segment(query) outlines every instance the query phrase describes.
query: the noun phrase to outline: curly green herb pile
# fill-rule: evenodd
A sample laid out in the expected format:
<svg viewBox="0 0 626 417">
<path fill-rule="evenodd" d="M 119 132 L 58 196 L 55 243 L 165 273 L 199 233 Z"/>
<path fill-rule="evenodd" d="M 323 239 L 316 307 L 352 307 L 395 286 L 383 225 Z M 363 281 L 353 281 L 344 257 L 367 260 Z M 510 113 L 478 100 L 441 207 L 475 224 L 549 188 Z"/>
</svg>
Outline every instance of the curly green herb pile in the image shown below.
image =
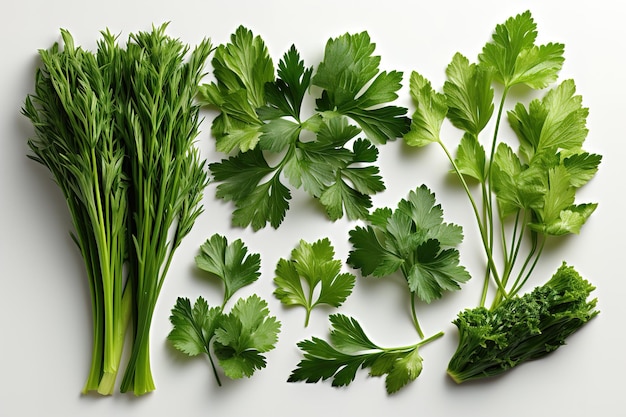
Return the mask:
<svg viewBox="0 0 626 417">
<path fill-rule="evenodd" d="M 65 196 L 75 229 L 73 235 L 85 262 L 93 310 L 93 341 L 92 364 L 84 390 L 112 394 L 116 380 L 128 321 L 132 316 L 133 330 L 131 354 L 120 389 L 141 395 L 154 389 L 149 357 L 149 330 L 157 300 L 175 251 L 192 227 L 201 210 L 200 199 L 209 179 L 194 143 L 199 129 L 199 108 L 194 102 L 205 62 L 211 51 L 210 42 L 204 41 L 192 51 L 180 42 L 167 36 L 164 25 L 151 31 L 132 34 L 125 47 L 118 46 L 116 37 L 105 31 L 95 54 L 76 47 L 69 32 L 62 31 L 64 44 L 62 49 L 56 44 L 49 50 L 40 52 L 43 65 L 36 78 L 35 93 L 26 99 L 23 112 L 33 123 L 37 136 L 28 142 L 36 160 L 48 168 Z"/>
<path fill-rule="evenodd" d="M 447 78 L 442 93 L 435 91 L 424 77 L 416 72 L 411 74 L 410 91 L 416 106 L 410 132 L 404 136 L 406 143 L 414 147 L 436 142 L 443 148 L 470 201 L 478 227 L 487 262 L 480 307 L 473 311 L 461 312 L 455 322 L 460 332 L 459 349 L 450 362 L 448 372 L 457 382 L 495 374 L 527 360 L 538 357 L 563 344 L 566 336 L 596 315 L 595 300 L 585 301 L 594 288 L 573 271 L 556 273 L 559 283 L 556 290 L 551 282 L 519 299 L 519 293 L 537 265 L 549 237 L 577 234 L 598 205 L 594 203 L 576 204 L 575 192 L 593 178 L 602 157 L 582 150 L 588 131 L 585 124 L 589 109 L 582 106 L 582 99 L 576 92 L 574 80 L 566 80 L 553 87 L 563 63 L 564 45 L 556 43 L 536 45 L 536 24 L 528 11 L 497 26 L 491 42 L 486 44 L 476 64 L 456 53 L 446 71 Z M 533 99 L 527 106 L 520 102 L 505 113 L 507 98 L 512 90 L 521 85 L 533 89 L 547 89 L 541 99 Z M 454 158 L 440 136 L 441 126 L 446 118 L 463 133 Z M 494 114 L 495 84 L 501 85 L 501 95 L 496 112 L 494 134 L 487 148 L 478 140 Z M 508 117 L 509 125 L 519 144 L 517 149 L 501 138 L 504 129 L 501 125 L 503 115 Z M 485 308 L 490 287 L 495 289 L 490 307 Z M 529 329 L 519 332 L 520 322 Z"/>
</svg>

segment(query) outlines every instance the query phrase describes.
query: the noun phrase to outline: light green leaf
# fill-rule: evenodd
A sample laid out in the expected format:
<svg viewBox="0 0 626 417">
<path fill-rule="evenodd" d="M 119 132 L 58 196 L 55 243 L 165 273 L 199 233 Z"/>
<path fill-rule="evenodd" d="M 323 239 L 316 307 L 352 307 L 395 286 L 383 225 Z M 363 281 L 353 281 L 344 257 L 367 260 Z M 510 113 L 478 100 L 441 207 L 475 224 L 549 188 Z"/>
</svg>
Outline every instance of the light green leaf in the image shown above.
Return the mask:
<svg viewBox="0 0 626 417">
<path fill-rule="evenodd" d="M 489 121 L 493 113 L 494 107 L 493 100 L 494 92 L 491 86 L 492 75 L 490 71 L 475 64 L 470 64 L 469 60 L 457 52 L 446 70 L 447 78 L 443 88 L 448 108 L 447 116 L 453 125 L 476 137 L 482 131 Z"/>
<path fill-rule="evenodd" d="M 433 90 L 429 81 L 416 72 L 412 72 L 410 78 L 410 94 L 416 107 L 412 117 L 410 131 L 404 135 L 404 139 L 407 144 L 411 146 L 421 147 L 433 142 L 438 142 L 440 139 L 440 130 L 448 110 L 446 96 Z"/>
</svg>

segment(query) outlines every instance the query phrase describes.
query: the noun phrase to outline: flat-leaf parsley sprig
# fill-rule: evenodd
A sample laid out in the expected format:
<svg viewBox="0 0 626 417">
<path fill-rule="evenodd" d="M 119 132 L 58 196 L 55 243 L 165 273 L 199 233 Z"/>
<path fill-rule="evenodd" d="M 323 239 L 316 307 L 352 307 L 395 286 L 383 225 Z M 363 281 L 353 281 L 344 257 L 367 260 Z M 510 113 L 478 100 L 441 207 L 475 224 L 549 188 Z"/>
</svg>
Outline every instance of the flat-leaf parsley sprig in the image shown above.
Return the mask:
<svg viewBox="0 0 626 417">
<path fill-rule="evenodd" d="M 318 305 L 328 305 L 334 307 L 340 307 L 352 292 L 356 279 L 352 273 L 340 273 L 342 264 L 340 260 L 334 259 L 335 251 L 328 238 L 324 238 L 312 243 L 301 240 L 297 247 L 291 252 L 291 259 L 280 259 L 277 264 L 274 282 L 277 287 L 274 294 L 284 305 L 299 305 L 304 307 L 306 312 L 304 327 L 308 326 L 311 312 Z"/>
<path fill-rule="evenodd" d="M 596 203 L 576 204 L 576 191 L 594 177 L 602 156 L 583 151 L 583 145 L 588 133 L 586 122 L 588 111 L 583 105 L 573 80 L 565 80 L 554 86 L 562 67 L 564 46 L 558 43 L 536 44 L 537 30 L 530 12 L 524 12 L 497 25 L 491 41 L 485 45 L 475 64 L 458 52 L 447 68 L 443 92 L 435 91 L 428 80 L 417 72 L 410 74 L 410 91 L 416 107 L 410 131 L 404 138 L 407 144 L 418 147 L 437 142 L 444 151 L 471 204 L 486 257 L 486 269 L 479 307 L 476 311 L 461 313 L 455 322 L 460 332 L 459 348 L 447 371 L 458 382 L 499 373 L 528 359 L 541 356 L 535 349 L 541 340 L 546 353 L 563 344 L 568 333 L 548 324 L 555 321 L 565 328 L 577 329 L 594 316 L 595 301 L 584 302 L 593 288 L 576 273 L 559 273 L 559 295 L 545 296 L 543 291 L 534 291 L 518 300 L 517 297 L 534 270 L 550 237 L 577 234 L 597 207 Z M 510 90 L 522 85 L 535 90 L 547 89 L 542 98 L 535 98 L 526 105 L 520 102 L 505 112 Z M 463 132 L 454 157 L 439 134 L 445 119 Z M 518 141 L 517 150 L 502 135 L 502 116 L 507 116 L 513 135 Z M 489 146 L 485 147 L 479 139 L 495 113 L 495 127 Z M 507 315 L 532 322 L 526 332 L 521 332 Z M 501 96 L 496 109 L 494 84 L 501 84 Z M 559 301 L 559 297 L 576 297 L 580 302 L 569 304 Z M 490 306 L 486 308 L 490 287 L 494 293 Z M 525 318 L 517 317 L 524 308 L 530 315 Z M 518 346 L 510 357 L 512 346 Z M 478 192 L 471 184 L 478 183 Z"/>
<path fill-rule="evenodd" d="M 274 316 L 270 316 L 267 302 L 255 294 L 245 298 L 239 298 L 228 313 L 225 309 L 228 302 L 238 290 L 256 281 L 260 275 L 260 254 L 248 254 L 247 248 L 239 238 L 230 244 L 225 237 L 215 234 L 201 246 L 201 253 L 194 259 L 198 268 L 221 280 L 224 285 L 224 297 L 221 306 L 210 307 L 205 298 L 199 296 L 193 306 L 188 298 L 179 297 L 171 312 L 170 321 L 173 327 L 167 338 L 175 348 L 192 357 L 203 353 L 208 356 L 217 384 L 222 386 L 216 363 L 218 363 L 227 377 L 234 379 L 253 376 L 254 372 L 266 366 L 266 359 L 263 354 L 273 349 L 278 339 L 281 324 Z"/>
<path fill-rule="evenodd" d="M 346 34 L 327 42 L 323 60 L 316 70 L 305 65 L 294 45 L 290 48 L 275 67 L 263 40 L 244 27 L 239 27 L 231 37 L 231 42 L 218 47 L 212 60 L 216 81 L 200 86 L 200 101 L 220 111 L 211 124 L 218 151 L 235 154 L 209 167 L 217 184 L 217 197 L 234 202 L 233 225 L 259 230 L 269 224 L 276 229 L 280 226 L 289 207 L 291 191 L 285 180 L 293 187 L 303 189 L 320 202 L 332 221 L 346 216 L 350 219 L 364 218 L 371 206 L 370 196 L 386 189 L 375 163 L 379 154 L 375 146 L 400 137 L 409 130 L 410 119 L 405 116 L 407 109 L 389 104 L 397 98 L 397 92 L 401 87 L 402 72 L 379 71 L 380 57 L 373 55 L 375 47 L 367 33 Z M 303 115 L 303 103 L 312 86 L 322 88 L 321 96 L 315 100 L 315 109 L 311 115 Z M 366 138 L 356 138 L 362 132 Z"/>
</svg>

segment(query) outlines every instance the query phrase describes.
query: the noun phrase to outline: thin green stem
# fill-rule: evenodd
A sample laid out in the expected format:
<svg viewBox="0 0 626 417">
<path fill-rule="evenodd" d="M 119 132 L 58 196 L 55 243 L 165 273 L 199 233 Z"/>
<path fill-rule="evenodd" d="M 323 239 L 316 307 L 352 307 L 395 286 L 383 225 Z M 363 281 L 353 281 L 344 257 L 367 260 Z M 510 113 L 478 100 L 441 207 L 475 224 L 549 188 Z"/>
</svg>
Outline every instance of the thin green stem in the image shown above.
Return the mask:
<svg viewBox="0 0 626 417">
<path fill-rule="evenodd" d="M 416 304 L 415 300 L 416 296 L 415 292 L 411 292 L 411 315 L 414 326 L 420 338 L 422 339 L 424 338 L 424 334 L 419 323 L 416 312 Z"/>
<path fill-rule="evenodd" d="M 523 287 L 531 275 L 533 271 L 536 266 L 545 246 L 546 240 L 545 236 L 544 236 L 535 254 L 534 258 L 530 267 L 522 279 L 521 272 L 520 274 L 514 283 L 514 284 L 510 293 L 512 296 L 518 293 Z M 530 256 L 525 263 L 525 268 L 530 260 Z"/>
<path fill-rule="evenodd" d="M 444 151 L 453 167 L 454 171 L 461 182 L 464 190 L 469 199 L 471 205 L 475 216 L 481 237 L 482 244 L 487 258 L 488 270 L 491 271 L 491 275 L 486 275 L 486 281 L 483 287 L 483 298 L 486 298 L 487 286 L 490 276 L 494 278 L 494 281 L 499 289 L 505 293 L 504 289 L 502 286 L 493 255 L 493 251 L 491 250 L 487 231 L 481 219 L 481 215 L 471 192 L 463 175 L 454 160 L 451 154 L 443 142 L 439 140 L 438 142 Z M 484 305 L 484 300 L 481 298 L 481 305 Z"/>
</svg>

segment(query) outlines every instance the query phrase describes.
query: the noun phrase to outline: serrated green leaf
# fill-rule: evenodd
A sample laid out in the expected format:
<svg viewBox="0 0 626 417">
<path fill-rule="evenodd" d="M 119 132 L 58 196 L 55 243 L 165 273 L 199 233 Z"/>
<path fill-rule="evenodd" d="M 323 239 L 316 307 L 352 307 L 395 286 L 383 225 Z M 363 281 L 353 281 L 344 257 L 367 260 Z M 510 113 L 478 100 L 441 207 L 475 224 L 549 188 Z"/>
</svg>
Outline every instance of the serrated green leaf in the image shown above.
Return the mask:
<svg viewBox="0 0 626 417">
<path fill-rule="evenodd" d="M 322 112 L 327 111 L 334 111 L 349 117 L 356 121 L 370 140 L 375 143 L 383 143 L 401 136 L 408 130 L 409 119 L 405 117 L 406 109 L 401 107 L 384 105 L 397 98 L 397 92 L 401 87 L 402 73 L 395 71 L 379 73 L 380 57 L 372 55 L 375 47 L 366 31 L 356 34 L 346 34 L 328 41 L 326 45 L 324 57 L 312 79 L 313 84 L 324 89 L 321 98 L 317 100 L 317 109 Z"/>
<path fill-rule="evenodd" d="M 274 294 L 284 305 L 302 305 L 306 310 L 305 326 L 308 325 L 310 311 L 316 306 L 322 304 L 338 307 L 344 302 L 351 293 L 355 283 L 355 276 L 348 273 L 340 274 L 341 261 L 334 259 L 334 249 L 326 237 L 311 244 L 301 240 L 298 246 L 292 251 L 291 260 L 280 259 L 277 266 L 274 282 L 277 287 Z"/>
<path fill-rule="evenodd" d="M 253 230 L 258 230 L 264 227 L 269 222 L 273 228 L 278 228 L 282 222 L 289 207 L 289 201 L 291 198 L 291 193 L 289 189 L 281 183 L 279 176 L 275 174 L 267 182 L 260 184 L 247 196 L 238 201 L 236 210 L 233 213 L 233 224 L 240 227 L 252 226 Z"/>
<path fill-rule="evenodd" d="M 494 111 L 493 97 L 495 92 L 491 86 L 492 72 L 476 64 L 470 64 L 469 60 L 457 52 L 446 70 L 447 80 L 444 84 L 443 90 L 445 95 L 448 109 L 447 116 L 453 125 L 476 137 L 482 131 L 489 121 Z"/>
<path fill-rule="evenodd" d="M 216 307 L 210 308 L 204 298 L 199 297 L 196 301 L 192 310 L 190 299 L 179 297 L 173 309 L 169 318 L 173 328 L 168 335 L 167 338 L 176 349 L 190 356 L 195 356 L 201 353 L 209 354 L 209 343 L 214 334 L 216 328 L 219 326 L 221 317 L 221 309 Z"/>
<path fill-rule="evenodd" d="M 517 84 L 525 84 L 534 89 L 541 89 L 556 81 L 558 73 L 562 66 L 564 59 L 562 55 L 564 48 L 562 44 L 551 43 L 539 46 L 535 45 L 537 34 L 536 25 L 529 10 L 514 17 L 510 18 L 504 23 L 496 26 L 492 41 L 486 44 L 479 58 L 481 65 L 494 70 L 495 77 L 508 88 Z"/>
<path fill-rule="evenodd" d="M 410 290 L 415 293 L 422 300 L 429 303 L 436 299 L 440 299 L 444 291 L 451 291 L 460 289 L 460 283 L 463 283 L 470 279 L 470 275 L 464 267 L 459 264 L 459 252 L 455 249 L 451 249 L 441 250 L 437 241 L 432 239 L 423 243 L 417 250 L 418 258 L 409 271 L 407 278 Z"/>
<path fill-rule="evenodd" d="M 260 275 L 260 254 L 248 254 L 247 248 L 242 241 L 238 239 L 229 244 L 225 236 L 214 234 L 211 238 L 207 239 L 200 247 L 201 253 L 195 257 L 195 263 L 199 268 L 216 276 L 223 281 L 225 288 L 224 302 L 230 299 L 236 291 L 256 281 Z"/>
<path fill-rule="evenodd" d="M 352 267 L 360 269 L 365 276 L 370 275 L 377 277 L 383 277 L 392 274 L 398 270 L 404 262 L 402 258 L 389 250 L 380 242 L 375 230 L 372 226 L 362 227 L 358 225 L 355 229 L 351 230 L 349 239 L 354 249 L 349 252 L 348 262 Z"/>
<path fill-rule="evenodd" d="M 421 147 L 440 140 L 440 135 L 441 127 L 448 111 L 447 104 L 447 100 L 445 95 L 434 91 L 430 82 L 417 72 L 412 72 L 410 78 L 410 93 L 416 108 L 413 114 L 409 132 L 404 135 L 404 139 L 407 144 L 411 146 Z"/>
<path fill-rule="evenodd" d="M 462 174 L 473 178 L 481 182 L 485 182 L 487 173 L 487 167 L 486 156 L 484 148 L 478 141 L 476 136 L 466 133 L 462 138 L 457 149 L 457 153 L 455 159 L 455 163 Z"/>
<path fill-rule="evenodd" d="M 417 347 L 407 353 L 399 356 L 394 362 L 392 369 L 388 373 L 385 381 L 387 392 L 390 394 L 396 392 L 409 383 L 415 380 L 421 373 L 423 367 L 422 358 L 419 354 Z"/>
</svg>

